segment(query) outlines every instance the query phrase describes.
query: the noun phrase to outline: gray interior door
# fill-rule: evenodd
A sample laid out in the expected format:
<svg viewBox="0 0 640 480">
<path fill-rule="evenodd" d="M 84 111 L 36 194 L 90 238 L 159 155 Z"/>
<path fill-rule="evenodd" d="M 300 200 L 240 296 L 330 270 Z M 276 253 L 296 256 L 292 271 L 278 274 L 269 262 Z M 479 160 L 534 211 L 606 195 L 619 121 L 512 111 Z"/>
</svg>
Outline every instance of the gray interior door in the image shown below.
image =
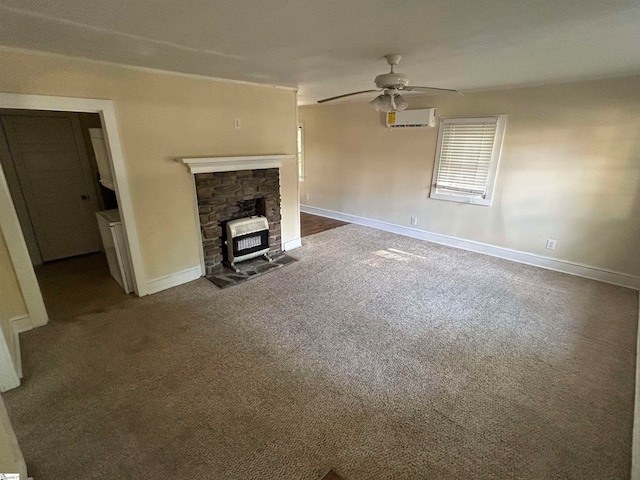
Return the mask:
<svg viewBox="0 0 640 480">
<path fill-rule="evenodd" d="M 101 250 L 101 243 L 94 213 L 97 209 L 96 195 L 77 117 L 71 116 L 12 116 L 1 117 L 11 154 L 43 260 L 47 261 L 94 252 Z"/>
</svg>

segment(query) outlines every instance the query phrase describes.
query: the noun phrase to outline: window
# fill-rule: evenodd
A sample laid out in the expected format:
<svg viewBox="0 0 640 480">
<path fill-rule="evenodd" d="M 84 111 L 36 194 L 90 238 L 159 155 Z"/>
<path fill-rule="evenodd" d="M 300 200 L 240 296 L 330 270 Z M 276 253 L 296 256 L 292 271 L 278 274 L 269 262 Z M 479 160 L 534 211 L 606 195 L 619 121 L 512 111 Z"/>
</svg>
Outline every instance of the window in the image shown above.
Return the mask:
<svg viewBox="0 0 640 480">
<path fill-rule="evenodd" d="M 440 126 L 430 198 L 483 205 L 490 205 L 494 188 L 507 115 L 472 118 L 442 118 Z"/>
<path fill-rule="evenodd" d="M 304 133 L 303 124 L 299 123 L 297 130 L 297 154 L 298 176 L 300 182 L 304 182 Z"/>
</svg>

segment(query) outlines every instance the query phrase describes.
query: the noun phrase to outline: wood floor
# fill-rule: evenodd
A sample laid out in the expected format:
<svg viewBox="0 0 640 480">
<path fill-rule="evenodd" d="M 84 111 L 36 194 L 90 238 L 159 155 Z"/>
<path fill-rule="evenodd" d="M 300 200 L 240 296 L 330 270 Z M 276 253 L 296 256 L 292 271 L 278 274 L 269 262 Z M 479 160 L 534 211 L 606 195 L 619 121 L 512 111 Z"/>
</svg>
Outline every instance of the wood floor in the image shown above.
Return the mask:
<svg viewBox="0 0 640 480">
<path fill-rule="evenodd" d="M 58 320 L 71 317 L 118 303 L 130 298 L 110 274 L 106 256 L 102 253 L 95 253 L 51 262 L 35 267 L 36 274 L 50 320 Z"/>
<path fill-rule="evenodd" d="M 315 234 L 324 231 L 336 228 L 348 224 L 347 222 L 332 219 L 301 212 L 300 214 L 301 228 L 301 236 L 303 237 Z"/>
</svg>

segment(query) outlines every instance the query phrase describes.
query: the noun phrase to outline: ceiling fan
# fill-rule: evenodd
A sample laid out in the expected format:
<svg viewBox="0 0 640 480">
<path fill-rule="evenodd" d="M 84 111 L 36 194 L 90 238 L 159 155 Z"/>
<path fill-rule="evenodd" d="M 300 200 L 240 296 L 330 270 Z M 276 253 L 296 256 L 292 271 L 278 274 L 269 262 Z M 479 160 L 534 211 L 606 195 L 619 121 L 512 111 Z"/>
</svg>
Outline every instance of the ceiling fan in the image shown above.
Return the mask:
<svg viewBox="0 0 640 480">
<path fill-rule="evenodd" d="M 408 105 L 407 101 L 399 92 L 408 92 L 424 94 L 450 94 L 463 95 L 456 90 L 429 87 L 409 86 L 409 80 L 407 75 L 402 73 L 397 73 L 393 70 L 400 61 L 402 55 L 396 54 L 390 54 L 385 56 L 387 62 L 390 66 L 390 72 L 376 76 L 375 83 L 379 90 L 367 90 L 349 93 L 320 100 L 317 103 L 324 103 L 351 96 L 374 92 L 382 92 L 374 100 L 370 102 L 376 111 L 390 112 L 397 111 L 402 111 L 406 109 Z"/>
</svg>

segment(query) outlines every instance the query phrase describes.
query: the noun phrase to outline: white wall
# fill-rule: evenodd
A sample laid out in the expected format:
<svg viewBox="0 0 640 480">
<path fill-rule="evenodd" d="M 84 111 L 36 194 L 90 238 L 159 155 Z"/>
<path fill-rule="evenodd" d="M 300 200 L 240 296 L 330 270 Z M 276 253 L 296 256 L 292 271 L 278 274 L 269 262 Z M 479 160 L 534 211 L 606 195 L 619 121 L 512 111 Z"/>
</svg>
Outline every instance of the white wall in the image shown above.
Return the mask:
<svg viewBox="0 0 640 480">
<path fill-rule="evenodd" d="M 67 57 L 0 47 L 0 64 L 4 65 L 0 79 L 0 92 L 88 98 L 109 99 L 114 102 L 144 269 L 140 274 L 146 284 L 200 265 L 198 221 L 193 208 L 193 183 L 187 167 L 174 161 L 178 157 L 278 154 L 296 154 L 296 99 L 294 90 L 264 86 L 224 83 L 207 79 L 149 71 Z M 28 315 L 23 295 L 4 238 L 0 231 L 0 326 L 7 337 L 0 347 L 15 356 L 17 352 L 12 343 L 11 319 Z M 281 170 L 282 237 L 284 242 L 299 239 L 297 170 L 295 160 L 286 160 Z M 0 410 L 0 471 L 11 471 L 20 459 L 10 451 L 10 431 L 2 428 Z M 232 120 L 237 117 L 242 119 L 242 129 L 235 129 Z"/>
<path fill-rule="evenodd" d="M 143 267 L 137 276 L 149 291 L 156 291 L 172 284 L 163 280 L 181 272 L 200 268 L 200 241 L 197 217 L 193 208 L 193 182 L 187 167 L 174 161 L 177 157 L 282 154 L 296 154 L 296 99 L 294 90 L 254 85 L 221 82 L 203 78 L 149 71 L 67 57 L 0 47 L 0 63 L 4 66 L 0 81 L 0 92 L 108 99 L 113 101 L 124 157 Z M 0 238 L 0 322 L 27 314 L 24 299 L 4 240 Z M 292 160 L 285 160 L 281 171 L 281 188 L 282 240 L 286 242 L 299 239 L 298 192 L 296 163 Z M 237 117 L 242 120 L 242 129 L 236 129 L 232 120 Z"/>
<path fill-rule="evenodd" d="M 300 184 L 302 204 L 407 226 L 411 216 L 417 216 L 419 229 L 634 275 L 640 274 L 640 118 L 640 76 L 474 93 L 459 97 L 437 97 L 414 99 L 410 108 L 436 107 L 438 117 L 509 114 L 493 204 L 488 207 L 429 199 L 438 128 L 400 129 L 390 131 L 385 127 L 383 118 L 366 103 L 301 107 L 299 116 L 305 127 L 305 182 Z M 547 237 L 558 240 L 555 252 L 544 249 Z"/>
<path fill-rule="evenodd" d="M 123 150 L 144 269 L 142 273 L 147 283 L 200 265 L 200 245 L 194 210 L 192 178 L 187 167 L 173 161 L 178 157 L 276 154 L 295 154 L 296 103 L 294 90 L 252 85 L 224 83 L 202 78 L 148 71 L 60 56 L 0 48 L 0 62 L 4 67 L 0 82 L 0 91 L 7 92 L 89 98 L 104 98 L 113 100 Z M 286 160 L 281 170 L 282 237 L 285 242 L 299 238 L 298 192 L 295 160 Z M 242 118 L 242 129 L 234 129 L 234 117 Z M 15 276 L 13 271 L 0 270 L 0 278 Z"/>
</svg>

